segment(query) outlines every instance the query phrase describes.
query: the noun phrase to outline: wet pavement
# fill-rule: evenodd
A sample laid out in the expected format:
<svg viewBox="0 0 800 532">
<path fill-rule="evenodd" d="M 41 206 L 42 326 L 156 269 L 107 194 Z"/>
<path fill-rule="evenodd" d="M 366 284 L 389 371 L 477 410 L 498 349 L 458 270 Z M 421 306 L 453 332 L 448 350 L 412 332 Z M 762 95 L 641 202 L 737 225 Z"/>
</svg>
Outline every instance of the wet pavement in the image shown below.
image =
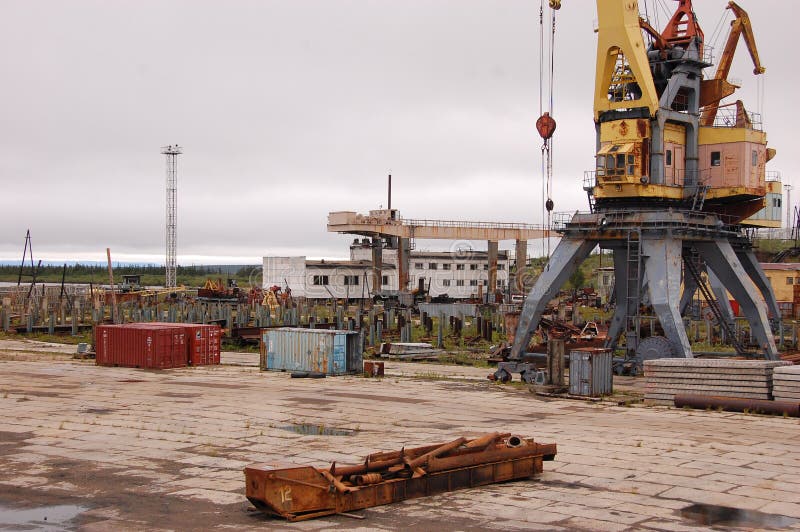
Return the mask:
<svg viewBox="0 0 800 532">
<path fill-rule="evenodd" d="M 258 372 L 253 354 L 223 355 L 223 366 L 158 371 L 97 367 L 90 361 L 71 360 L 66 349 L 0 342 L 0 528 L 50 527 L 87 530 L 224 528 L 314 530 L 318 529 L 523 530 L 696 530 L 706 528 L 800 528 L 800 458 L 796 452 L 800 419 L 640 406 L 618 407 L 614 401 L 595 403 L 535 396 L 524 387 L 498 385 L 485 380 L 486 369 L 396 362 L 387 365 L 388 377 L 379 380 L 352 376 L 321 379 L 291 379 L 288 373 Z M 441 442 L 496 431 L 507 431 L 558 444 L 558 455 L 536 479 L 465 490 L 362 511 L 363 521 L 340 516 L 289 525 L 252 511 L 244 496 L 243 467 L 250 462 L 279 461 L 317 465 L 354 463 L 370 452 Z"/>
</svg>

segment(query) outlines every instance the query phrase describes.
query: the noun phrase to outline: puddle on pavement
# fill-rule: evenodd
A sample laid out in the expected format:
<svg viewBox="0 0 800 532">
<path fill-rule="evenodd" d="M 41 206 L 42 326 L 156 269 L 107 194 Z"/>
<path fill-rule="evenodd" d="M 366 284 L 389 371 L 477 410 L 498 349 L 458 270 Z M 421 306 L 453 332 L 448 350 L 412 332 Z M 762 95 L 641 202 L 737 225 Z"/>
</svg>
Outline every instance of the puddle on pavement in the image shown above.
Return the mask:
<svg viewBox="0 0 800 532">
<path fill-rule="evenodd" d="M 679 511 L 682 517 L 698 525 L 751 528 L 787 528 L 798 521 L 795 519 L 780 515 L 729 507 L 705 504 L 694 504 Z"/>
<path fill-rule="evenodd" d="M 117 410 L 115 409 L 103 408 L 87 408 L 82 411 L 84 413 L 91 414 L 95 414 L 102 415 L 111 413 Z"/>
<path fill-rule="evenodd" d="M 307 435 L 332 436 L 351 436 L 355 435 L 357 431 L 348 429 L 341 429 L 313 424 L 293 424 L 291 425 L 279 426 L 278 429 L 294 432 L 298 434 Z"/>
<path fill-rule="evenodd" d="M 74 505 L 58 505 L 27 509 L 18 509 L 0 506 L 0 529 L 21 530 L 64 530 L 69 522 L 85 511 L 86 507 Z"/>
</svg>

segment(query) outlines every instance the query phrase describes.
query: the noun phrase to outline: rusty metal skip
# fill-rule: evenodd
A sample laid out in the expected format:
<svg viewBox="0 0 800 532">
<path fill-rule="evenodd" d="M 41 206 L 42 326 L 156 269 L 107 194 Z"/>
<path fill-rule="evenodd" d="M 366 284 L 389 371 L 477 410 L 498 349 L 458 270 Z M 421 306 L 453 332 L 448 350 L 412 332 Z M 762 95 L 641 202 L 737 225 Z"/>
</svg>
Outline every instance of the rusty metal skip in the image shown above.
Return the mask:
<svg viewBox="0 0 800 532">
<path fill-rule="evenodd" d="M 363 464 L 338 467 L 335 463 L 326 469 L 288 464 L 254 464 L 245 468 L 246 496 L 256 508 L 270 515 L 296 521 L 336 514 L 345 514 L 351 511 L 454 490 L 531 477 L 543 471 L 543 461 L 553 460 L 556 454 L 556 444 L 537 444 L 533 439 L 496 432 L 470 440 L 459 438 L 450 442 L 389 452 L 374 453 L 366 457 Z"/>
</svg>

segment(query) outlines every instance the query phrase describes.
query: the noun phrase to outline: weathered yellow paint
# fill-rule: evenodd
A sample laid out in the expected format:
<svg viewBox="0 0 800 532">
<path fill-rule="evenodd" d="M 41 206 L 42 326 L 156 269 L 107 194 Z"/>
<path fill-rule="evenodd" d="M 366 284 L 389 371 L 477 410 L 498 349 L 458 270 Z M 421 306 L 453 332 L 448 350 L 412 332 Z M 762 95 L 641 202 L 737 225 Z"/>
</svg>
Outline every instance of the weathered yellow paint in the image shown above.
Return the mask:
<svg viewBox="0 0 800 532">
<path fill-rule="evenodd" d="M 767 181 L 765 184 L 767 193 L 773 193 L 782 194 L 782 181 Z"/>
<path fill-rule="evenodd" d="M 609 199 L 635 197 L 646 198 L 661 198 L 671 200 L 680 200 L 683 196 L 683 188 L 674 186 L 635 183 L 631 182 L 623 182 L 619 183 L 607 183 L 594 187 L 594 196 L 599 199 Z"/>
<path fill-rule="evenodd" d="M 792 269 L 782 270 L 764 269 L 764 272 L 772 287 L 777 301 L 792 302 L 794 297 L 794 286 L 800 283 L 800 267 Z M 791 284 L 789 284 L 789 279 L 791 279 Z"/>
<path fill-rule="evenodd" d="M 708 144 L 732 143 L 745 141 L 763 144 L 767 144 L 767 136 L 765 132 L 744 128 L 703 127 L 699 127 L 699 144 L 703 145 Z"/>
<path fill-rule="evenodd" d="M 750 218 L 741 221 L 741 225 L 752 227 L 774 228 L 778 228 L 782 227 L 782 222 L 779 220 L 769 220 L 763 219 L 755 220 Z"/>
<path fill-rule="evenodd" d="M 764 197 L 766 193 L 765 188 L 753 188 L 741 186 L 736 187 L 715 187 L 709 188 L 706 194 L 706 200 L 722 199 L 723 198 L 730 199 L 734 197 L 739 197 L 745 199 L 752 199 L 758 197 Z"/>
<path fill-rule="evenodd" d="M 684 125 L 669 123 L 665 123 L 663 135 L 665 143 L 672 143 L 681 145 L 685 145 L 685 140 L 686 134 Z"/>
<path fill-rule="evenodd" d="M 613 152 L 610 150 L 616 146 L 619 148 L 613 153 L 624 154 L 629 153 L 634 151 L 635 147 L 633 143 L 618 144 L 612 143 L 605 143 L 601 148 L 601 150 L 596 154 L 601 155 L 606 155 Z"/>
<path fill-rule="evenodd" d="M 658 109 L 658 98 L 653 81 L 639 23 L 638 0 L 597 0 L 598 18 L 598 36 L 594 106 L 595 120 L 599 119 L 600 113 L 611 110 L 635 107 L 646 107 L 651 117 L 655 116 Z M 608 100 L 608 90 L 614 72 L 618 51 L 623 53 L 630 67 L 631 72 L 643 93 L 640 99 L 615 102 Z"/>
<path fill-rule="evenodd" d="M 650 125 L 649 120 L 643 119 L 625 119 L 623 120 L 616 120 L 602 123 L 600 129 L 600 138 L 601 142 L 609 142 L 612 144 L 620 144 L 638 141 L 644 138 L 650 138 Z"/>
</svg>

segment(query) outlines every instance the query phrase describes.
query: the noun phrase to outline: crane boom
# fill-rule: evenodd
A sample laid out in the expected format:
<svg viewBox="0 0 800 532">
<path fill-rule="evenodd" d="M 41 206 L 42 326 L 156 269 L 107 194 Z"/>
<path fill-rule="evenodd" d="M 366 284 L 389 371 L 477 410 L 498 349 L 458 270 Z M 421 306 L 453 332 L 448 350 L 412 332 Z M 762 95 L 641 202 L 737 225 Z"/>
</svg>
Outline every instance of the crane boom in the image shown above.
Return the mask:
<svg viewBox="0 0 800 532">
<path fill-rule="evenodd" d="M 736 87 L 726 82 L 740 37 L 743 37 L 754 66 L 753 74 L 758 75 L 764 73 L 765 69 L 761 64 L 751 24 L 748 13 L 733 1 L 729 1 L 728 7 L 734 14 L 736 18 L 731 22 L 731 27 L 725 47 L 719 61 L 718 67 L 712 82 L 708 84 L 710 89 L 712 85 L 717 87 L 726 86 L 727 90 L 708 91 L 707 97 L 703 99 L 706 107 L 701 118 L 701 126 L 712 126 L 717 115 L 718 103 L 721 99 L 733 93 Z"/>
</svg>

